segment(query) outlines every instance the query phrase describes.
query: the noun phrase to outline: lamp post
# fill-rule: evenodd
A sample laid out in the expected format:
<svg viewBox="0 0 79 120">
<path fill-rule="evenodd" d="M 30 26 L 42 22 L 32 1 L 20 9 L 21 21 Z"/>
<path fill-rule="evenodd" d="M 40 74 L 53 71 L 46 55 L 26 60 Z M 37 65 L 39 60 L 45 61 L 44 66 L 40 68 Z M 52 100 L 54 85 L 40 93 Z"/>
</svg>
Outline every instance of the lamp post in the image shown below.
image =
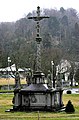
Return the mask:
<svg viewBox="0 0 79 120">
<path fill-rule="evenodd" d="M 9 89 L 9 68 L 11 61 L 10 57 L 8 57 L 8 91 Z"/>
<path fill-rule="evenodd" d="M 51 80 L 52 78 L 53 86 L 51 86 L 55 88 L 55 84 L 54 77 L 54 63 L 55 62 L 51 61 L 52 69 Z"/>
</svg>

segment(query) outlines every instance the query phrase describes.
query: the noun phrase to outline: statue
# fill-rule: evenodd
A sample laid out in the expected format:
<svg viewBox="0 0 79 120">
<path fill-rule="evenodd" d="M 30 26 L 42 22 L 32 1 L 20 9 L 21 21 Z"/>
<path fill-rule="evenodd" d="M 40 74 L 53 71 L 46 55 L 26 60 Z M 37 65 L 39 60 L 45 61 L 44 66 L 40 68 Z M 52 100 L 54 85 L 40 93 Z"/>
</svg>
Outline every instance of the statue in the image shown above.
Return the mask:
<svg viewBox="0 0 79 120">
<path fill-rule="evenodd" d="M 20 89 L 21 85 L 20 87 L 20 76 L 18 71 L 16 71 L 15 78 L 15 89 Z"/>
<path fill-rule="evenodd" d="M 61 74 L 59 73 L 58 72 L 57 81 L 57 86 L 58 88 L 62 88 Z"/>
<path fill-rule="evenodd" d="M 47 77 L 48 83 L 48 88 L 52 88 L 52 84 L 51 77 L 51 73 L 49 69 Z"/>
<path fill-rule="evenodd" d="M 32 80 L 32 74 L 33 74 L 32 70 L 29 70 L 27 73 L 26 78 L 26 82 L 29 86 L 31 84 Z"/>
</svg>

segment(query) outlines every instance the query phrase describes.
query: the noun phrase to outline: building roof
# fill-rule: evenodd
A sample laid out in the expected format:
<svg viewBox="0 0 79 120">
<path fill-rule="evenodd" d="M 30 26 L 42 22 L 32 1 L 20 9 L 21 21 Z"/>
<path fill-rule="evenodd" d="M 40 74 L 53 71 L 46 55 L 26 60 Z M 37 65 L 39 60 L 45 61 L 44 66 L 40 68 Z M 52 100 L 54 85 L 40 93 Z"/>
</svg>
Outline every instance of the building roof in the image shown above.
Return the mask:
<svg viewBox="0 0 79 120">
<path fill-rule="evenodd" d="M 48 90 L 43 84 L 32 84 L 30 85 L 24 89 L 21 89 L 21 92 L 25 92 L 23 91 L 28 92 L 40 92 L 38 91 L 43 92 L 44 90 L 44 92 Z"/>
<path fill-rule="evenodd" d="M 5 68 L 0 68 L 0 72 L 4 72 L 8 71 L 11 72 L 15 72 L 16 71 L 16 67 L 14 63 L 13 65 L 10 66 Z M 29 70 L 27 68 L 23 69 L 22 68 L 18 68 L 19 73 L 20 72 L 24 72 L 25 70 Z"/>
</svg>

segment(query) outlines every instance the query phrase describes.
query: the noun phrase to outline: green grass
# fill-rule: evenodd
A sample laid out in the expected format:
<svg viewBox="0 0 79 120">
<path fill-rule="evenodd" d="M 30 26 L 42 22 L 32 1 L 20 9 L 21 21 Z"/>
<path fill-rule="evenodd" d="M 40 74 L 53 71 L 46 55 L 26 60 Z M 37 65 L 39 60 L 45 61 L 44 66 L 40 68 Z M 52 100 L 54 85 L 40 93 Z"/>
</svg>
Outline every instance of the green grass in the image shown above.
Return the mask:
<svg viewBox="0 0 79 120">
<path fill-rule="evenodd" d="M 0 120 L 38 120 L 38 111 L 34 112 L 4 112 L 7 110 L 11 108 L 12 108 L 12 102 L 13 94 L 8 94 L 8 93 L 6 94 L 0 94 Z M 51 112 L 39 112 L 39 120 L 72 120 L 70 119 L 75 120 L 79 120 L 79 95 L 71 94 L 70 95 L 66 94 L 67 95 L 63 95 L 63 100 L 64 104 L 67 104 L 68 100 L 71 100 L 75 108 L 75 113 L 73 114 L 67 114 L 64 112 L 59 112 L 55 113 Z"/>
<path fill-rule="evenodd" d="M 13 93 L 14 90 L 0 90 L 0 93 Z"/>
</svg>

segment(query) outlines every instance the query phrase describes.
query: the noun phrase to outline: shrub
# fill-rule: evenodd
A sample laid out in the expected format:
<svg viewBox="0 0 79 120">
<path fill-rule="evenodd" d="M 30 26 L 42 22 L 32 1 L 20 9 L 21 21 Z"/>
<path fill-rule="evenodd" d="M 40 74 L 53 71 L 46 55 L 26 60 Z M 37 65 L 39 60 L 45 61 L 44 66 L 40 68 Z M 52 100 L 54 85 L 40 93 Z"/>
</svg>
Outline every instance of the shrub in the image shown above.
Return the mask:
<svg viewBox="0 0 79 120">
<path fill-rule="evenodd" d="M 74 113 L 75 111 L 74 107 L 70 100 L 69 100 L 66 106 L 65 112 L 68 113 Z"/>
</svg>

